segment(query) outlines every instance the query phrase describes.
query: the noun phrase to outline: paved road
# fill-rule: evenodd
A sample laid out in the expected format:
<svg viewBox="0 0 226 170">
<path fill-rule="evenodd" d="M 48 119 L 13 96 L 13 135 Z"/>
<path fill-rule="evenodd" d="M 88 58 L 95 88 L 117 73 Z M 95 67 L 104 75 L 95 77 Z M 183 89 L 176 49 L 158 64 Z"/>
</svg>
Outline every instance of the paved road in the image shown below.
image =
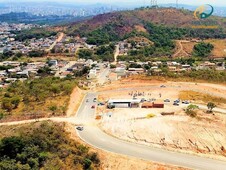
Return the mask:
<svg viewBox="0 0 226 170">
<path fill-rule="evenodd" d="M 108 77 L 108 76 L 110 73 L 110 68 L 109 67 L 105 68 L 102 64 L 100 73 L 97 78 L 98 82 L 98 84 L 103 85 L 106 81 L 107 83 Z"/>
<path fill-rule="evenodd" d="M 186 167 L 194 169 L 213 170 L 226 170 L 226 162 L 205 158 L 200 157 L 187 154 L 180 153 L 167 151 L 162 149 L 158 149 L 146 146 L 133 143 L 125 142 L 127 141 L 120 140 L 108 135 L 100 130 L 97 126 L 88 126 L 84 125 L 84 131 L 78 131 L 78 134 L 82 140 L 95 147 L 100 149 L 117 153 L 130 156 L 152 161 L 160 162 L 170 164 Z M 92 121 L 94 117 L 95 110 L 90 108 L 94 103 L 92 98 L 96 97 L 96 93 L 88 93 L 85 99 L 77 113 L 77 118 L 81 120 L 87 121 L 87 123 Z M 86 101 L 88 98 L 89 102 L 87 104 Z"/>
</svg>

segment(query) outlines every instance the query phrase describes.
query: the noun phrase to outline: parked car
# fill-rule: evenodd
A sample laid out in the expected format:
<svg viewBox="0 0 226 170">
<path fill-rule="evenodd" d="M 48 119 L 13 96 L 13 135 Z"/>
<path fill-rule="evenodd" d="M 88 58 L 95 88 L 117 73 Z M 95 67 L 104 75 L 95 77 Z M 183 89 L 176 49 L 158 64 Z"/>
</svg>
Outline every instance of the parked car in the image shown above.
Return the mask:
<svg viewBox="0 0 226 170">
<path fill-rule="evenodd" d="M 95 105 L 92 105 L 91 108 L 94 109 L 95 107 Z"/>
<path fill-rule="evenodd" d="M 97 104 L 99 105 L 97 106 L 104 106 L 105 104 L 101 102 Z"/>
<path fill-rule="evenodd" d="M 159 86 L 162 88 L 163 88 L 167 87 L 164 85 Z"/>
<path fill-rule="evenodd" d="M 108 105 L 107 108 L 110 109 L 111 109 L 115 108 L 115 105 Z"/>
<path fill-rule="evenodd" d="M 182 101 L 183 104 L 190 104 L 190 102 L 188 101 Z"/>
<path fill-rule="evenodd" d="M 78 130 L 81 131 L 85 128 L 81 127 L 83 126 L 79 126 L 75 128 Z"/>
<path fill-rule="evenodd" d="M 143 99 L 142 97 L 141 102 L 143 102 L 147 101 L 144 97 Z"/>
<path fill-rule="evenodd" d="M 95 98 L 94 97 L 93 102 L 96 102 L 97 100 L 97 98 Z"/>
<path fill-rule="evenodd" d="M 175 106 L 179 106 L 179 103 L 178 102 L 174 102 L 173 105 Z"/>
<path fill-rule="evenodd" d="M 170 102 L 170 100 L 169 99 L 165 99 L 164 102 Z"/>
<path fill-rule="evenodd" d="M 180 103 L 180 100 L 178 99 L 173 102 L 175 103 Z"/>
<path fill-rule="evenodd" d="M 89 102 L 88 98 L 86 101 L 87 102 Z"/>
</svg>

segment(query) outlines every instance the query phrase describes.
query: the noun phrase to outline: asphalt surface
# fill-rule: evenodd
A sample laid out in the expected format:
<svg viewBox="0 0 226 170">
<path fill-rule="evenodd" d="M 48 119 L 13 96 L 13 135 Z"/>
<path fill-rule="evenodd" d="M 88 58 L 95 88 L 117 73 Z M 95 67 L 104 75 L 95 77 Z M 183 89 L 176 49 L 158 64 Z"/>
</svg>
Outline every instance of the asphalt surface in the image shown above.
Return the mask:
<svg viewBox="0 0 226 170">
<path fill-rule="evenodd" d="M 77 131 L 79 136 L 83 140 L 87 143 L 97 148 L 108 151 L 116 153 L 134 157 L 146 160 L 175 165 L 189 168 L 193 169 L 212 170 L 226 170 L 226 162 L 216 160 L 192 155 L 168 151 L 163 149 L 159 149 L 138 144 L 127 142 L 113 137 L 105 133 L 91 122 L 94 122 L 95 110 L 90 107 L 95 104 L 96 104 L 93 100 L 93 98 L 97 97 L 97 93 L 88 93 L 83 102 L 80 108 L 77 113 L 77 119 L 83 121 L 84 127 L 84 131 Z"/>
</svg>

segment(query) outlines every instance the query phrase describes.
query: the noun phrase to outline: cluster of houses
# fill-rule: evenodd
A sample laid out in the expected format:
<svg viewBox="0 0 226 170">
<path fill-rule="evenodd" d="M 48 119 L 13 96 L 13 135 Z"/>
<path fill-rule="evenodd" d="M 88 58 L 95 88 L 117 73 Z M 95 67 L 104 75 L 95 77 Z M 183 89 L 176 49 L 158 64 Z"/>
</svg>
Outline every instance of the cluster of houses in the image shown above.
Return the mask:
<svg viewBox="0 0 226 170">
<path fill-rule="evenodd" d="M 120 77 L 136 74 L 141 74 L 146 72 L 148 70 L 143 66 L 147 65 L 149 66 L 149 70 L 150 70 L 157 73 L 162 72 L 162 69 L 161 69 L 163 65 L 168 68 L 169 71 L 177 73 L 185 71 L 191 71 L 192 69 L 197 70 L 204 70 L 213 69 L 221 71 L 224 71 L 225 69 L 225 62 L 214 62 L 206 61 L 201 63 L 196 66 L 192 66 L 188 64 L 182 64 L 178 62 L 174 61 L 163 62 L 159 61 L 151 62 L 152 61 L 146 62 L 136 62 L 132 61 L 128 62 L 123 61 L 119 61 L 116 66 L 117 67 L 113 69 L 113 72 L 117 73 L 117 76 Z M 130 67 L 130 64 L 135 64 L 141 66 L 138 68 Z"/>
<path fill-rule="evenodd" d="M 54 50 L 55 53 L 63 53 L 74 54 L 81 48 L 93 49 L 97 47 L 94 45 L 88 45 L 86 42 L 87 38 L 85 37 L 80 38 L 78 35 L 77 37 L 69 36 L 65 35 L 60 41 L 56 43 Z"/>
<path fill-rule="evenodd" d="M 135 38 L 122 41 L 121 40 L 118 44 L 119 46 L 119 55 L 128 55 L 128 52 L 131 50 L 135 50 L 141 48 L 141 47 L 150 46 L 152 43 L 145 38 L 140 38 L 139 36 L 139 39 L 135 39 Z"/>
<path fill-rule="evenodd" d="M 24 54 L 26 54 L 30 51 L 35 50 L 44 50 L 50 47 L 50 45 L 54 42 L 56 37 L 51 37 L 43 39 L 43 38 L 36 40 L 38 39 L 31 39 L 25 42 L 16 41 L 15 38 L 16 35 L 11 31 L 18 31 L 23 30 L 30 29 L 34 27 L 40 27 L 40 26 L 29 24 L 16 24 L 0 23 L 0 53 L 2 53 L 5 51 L 13 51 L 11 52 L 16 53 L 20 52 Z"/>
<path fill-rule="evenodd" d="M 13 82 L 17 80 L 21 80 L 22 81 L 26 80 L 30 77 L 39 78 L 38 71 L 39 70 L 43 68 L 48 66 L 52 71 L 51 72 L 52 74 L 56 73 L 59 69 L 64 67 L 66 66 L 68 62 L 62 61 L 52 60 L 47 61 L 49 62 L 34 62 L 26 63 L 14 61 L 8 61 L 0 62 L 0 68 L 1 66 L 0 75 L 0 87 L 4 87 L 8 86 L 11 82 Z"/>
</svg>

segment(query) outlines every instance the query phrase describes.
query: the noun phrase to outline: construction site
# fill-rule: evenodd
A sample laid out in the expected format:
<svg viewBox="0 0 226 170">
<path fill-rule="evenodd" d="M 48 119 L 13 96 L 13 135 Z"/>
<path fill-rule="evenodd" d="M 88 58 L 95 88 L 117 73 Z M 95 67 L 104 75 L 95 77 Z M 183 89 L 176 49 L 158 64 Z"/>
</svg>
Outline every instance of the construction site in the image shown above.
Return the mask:
<svg viewBox="0 0 226 170">
<path fill-rule="evenodd" d="M 105 132 L 120 139 L 141 144 L 185 153 L 196 154 L 207 157 L 225 160 L 226 154 L 226 123 L 225 96 L 226 90 L 225 86 L 205 83 L 173 82 L 149 81 L 133 81 L 126 79 L 101 89 L 99 91 L 98 101 L 100 101 L 103 105 L 98 105 L 96 113 L 98 124 Z M 200 92 L 199 97 L 203 95 L 211 96 L 219 99 L 217 102 L 217 108 L 214 109 L 213 113 L 207 113 L 207 101 L 196 96 L 188 97 L 183 94 L 190 89 L 195 92 Z M 193 117 L 186 114 L 186 109 L 191 103 L 200 107 L 195 110 L 197 116 Z M 115 107 L 107 107 L 109 104 Z M 174 102 L 177 101 L 177 106 Z"/>
</svg>

